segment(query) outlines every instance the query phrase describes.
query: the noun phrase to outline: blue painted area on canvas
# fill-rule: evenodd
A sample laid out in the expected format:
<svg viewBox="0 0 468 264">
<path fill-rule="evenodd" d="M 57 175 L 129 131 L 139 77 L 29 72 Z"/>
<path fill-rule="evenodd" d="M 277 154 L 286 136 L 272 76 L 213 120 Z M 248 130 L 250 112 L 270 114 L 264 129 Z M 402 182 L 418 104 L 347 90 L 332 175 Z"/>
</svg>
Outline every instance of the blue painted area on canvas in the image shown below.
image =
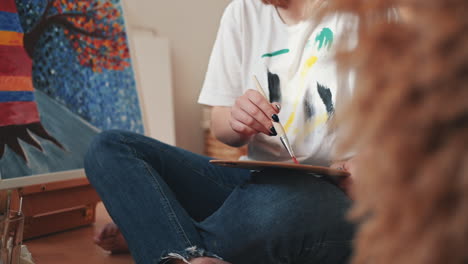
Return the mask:
<svg viewBox="0 0 468 264">
<path fill-rule="evenodd" d="M 6 92 L 0 91 L 0 102 L 5 102 L 22 101 L 24 102 L 29 101 L 33 101 L 34 99 L 34 93 L 32 92 L 26 92 L 22 91 L 18 92 L 16 91 L 10 92 Z"/>
<path fill-rule="evenodd" d="M 42 35 L 37 44 L 33 57 L 33 79 L 35 88 L 42 91 L 52 98 L 64 105 L 74 113 L 80 116 L 95 126 L 101 129 L 123 129 L 143 133 L 143 126 L 137 91 L 132 68 L 128 67 L 121 71 L 103 69 L 102 73 L 94 72 L 91 68 L 81 65 L 77 58 L 78 54 L 64 33 L 63 28 L 56 26 L 50 26 Z M 17 0 L 17 5 L 22 25 L 26 32 L 31 31 L 44 11 L 46 0 Z M 111 1 L 120 10 L 119 1 Z M 123 25 L 123 18 L 119 17 L 116 22 Z"/>
<path fill-rule="evenodd" d="M 20 24 L 18 20 L 18 16 L 16 14 L 8 12 L 0 11 L 0 30 L 5 31 L 19 32 L 21 33 L 23 29 L 19 26 Z"/>
</svg>

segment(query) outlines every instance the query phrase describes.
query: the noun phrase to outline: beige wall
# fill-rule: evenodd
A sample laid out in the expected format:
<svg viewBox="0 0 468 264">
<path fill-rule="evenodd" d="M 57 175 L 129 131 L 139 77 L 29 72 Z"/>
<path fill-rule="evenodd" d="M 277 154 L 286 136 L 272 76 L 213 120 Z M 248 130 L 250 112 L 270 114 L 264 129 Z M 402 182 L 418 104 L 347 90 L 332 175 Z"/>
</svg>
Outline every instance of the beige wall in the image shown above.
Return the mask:
<svg viewBox="0 0 468 264">
<path fill-rule="evenodd" d="M 174 93 L 176 136 L 176 142 L 177 146 L 199 153 L 203 152 L 203 131 L 201 127 L 202 107 L 196 103 L 204 78 L 205 73 L 222 12 L 230 0 L 139 0 L 125 0 L 128 23 L 139 26 L 151 27 L 160 35 L 168 38 L 170 42 Z"/>
</svg>

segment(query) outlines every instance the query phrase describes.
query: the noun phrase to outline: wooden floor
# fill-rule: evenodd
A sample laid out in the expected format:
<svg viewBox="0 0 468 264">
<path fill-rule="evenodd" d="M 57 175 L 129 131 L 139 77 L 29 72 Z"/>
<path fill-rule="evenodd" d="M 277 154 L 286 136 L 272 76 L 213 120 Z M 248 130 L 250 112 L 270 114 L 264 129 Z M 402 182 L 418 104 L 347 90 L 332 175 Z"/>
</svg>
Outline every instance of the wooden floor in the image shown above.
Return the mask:
<svg viewBox="0 0 468 264">
<path fill-rule="evenodd" d="M 134 262 L 129 254 L 119 255 L 110 255 L 94 244 L 92 239 L 95 231 L 100 229 L 111 220 L 101 202 L 97 205 L 96 222 L 94 225 L 52 235 L 26 241 L 24 243 L 32 254 L 34 260 L 36 264 L 80 264 L 84 263 L 89 264 L 134 264 Z"/>
</svg>

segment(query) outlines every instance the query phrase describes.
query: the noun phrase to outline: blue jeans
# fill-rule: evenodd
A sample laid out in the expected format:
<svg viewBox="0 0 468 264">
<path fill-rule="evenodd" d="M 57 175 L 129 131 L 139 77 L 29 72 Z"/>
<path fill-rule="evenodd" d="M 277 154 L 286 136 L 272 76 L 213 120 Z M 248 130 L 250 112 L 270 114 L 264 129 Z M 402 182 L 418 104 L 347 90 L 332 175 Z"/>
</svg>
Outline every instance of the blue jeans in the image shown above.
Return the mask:
<svg viewBox="0 0 468 264">
<path fill-rule="evenodd" d="M 351 202 L 339 188 L 323 179 L 308 175 L 286 175 L 279 171 L 255 173 L 242 169 L 219 167 L 209 163 L 210 158 L 189 152 L 134 133 L 119 131 L 106 131 L 97 136 L 91 145 L 85 159 L 86 175 L 101 197 L 112 218 L 119 227 L 127 242 L 133 257 L 138 264 L 152 264 L 164 262 L 167 256 L 195 257 L 216 255 L 233 264 L 317 263 L 326 264 L 347 263 L 351 253 L 351 242 L 355 227 L 344 219 Z"/>
</svg>

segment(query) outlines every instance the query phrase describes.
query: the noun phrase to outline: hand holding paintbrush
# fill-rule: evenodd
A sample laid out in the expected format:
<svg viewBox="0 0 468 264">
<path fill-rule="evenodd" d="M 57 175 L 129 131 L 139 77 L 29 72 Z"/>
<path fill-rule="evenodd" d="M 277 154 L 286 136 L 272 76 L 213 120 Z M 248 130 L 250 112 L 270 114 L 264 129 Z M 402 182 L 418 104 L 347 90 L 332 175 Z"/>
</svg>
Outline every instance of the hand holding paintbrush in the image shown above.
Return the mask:
<svg viewBox="0 0 468 264">
<path fill-rule="evenodd" d="M 276 115 L 276 120 L 274 117 L 273 124 L 273 125 L 279 136 L 282 143 L 288 152 L 294 162 L 294 163 L 299 164 L 290 144 L 285 131 L 279 120 L 279 119 Z M 254 81 L 256 85 L 257 90 L 266 98 L 268 98 L 255 75 L 253 77 Z"/>
<path fill-rule="evenodd" d="M 259 133 L 263 133 L 270 136 L 280 136 L 281 141 L 287 150 L 294 162 L 298 163 L 293 152 L 284 130 L 279 121 L 278 115 L 280 108 L 278 104 L 269 102 L 268 98 L 261 87 L 254 75 L 254 80 L 257 90 L 248 89 L 242 96 L 238 97 L 232 107 L 214 107 L 212 111 L 211 125 L 214 133 L 218 140 L 231 146 L 241 146 L 245 144 L 255 135 Z"/>
<path fill-rule="evenodd" d="M 257 90 L 249 89 L 241 96 L 237 98 L 233 106 L 229 108 L 229 120 L 228 118 L 230 132 L 234 131 L 240 137 L 248 140 L 253 136 L 259 133 L 271 136 L 275 136 L 278 134 L 273 124 L 273 120 L 278 119 L 277 115 L 280 109 L 277 104 L 271 104 L 265 96 Z M 224 113 L 217 115 L 216 108 L 215 107 L 212 120 L 215 130 L 224 130 L 219 128 L 228 127 L 223 124 L 226 120 L 226 114 Z"/>
</svg>

